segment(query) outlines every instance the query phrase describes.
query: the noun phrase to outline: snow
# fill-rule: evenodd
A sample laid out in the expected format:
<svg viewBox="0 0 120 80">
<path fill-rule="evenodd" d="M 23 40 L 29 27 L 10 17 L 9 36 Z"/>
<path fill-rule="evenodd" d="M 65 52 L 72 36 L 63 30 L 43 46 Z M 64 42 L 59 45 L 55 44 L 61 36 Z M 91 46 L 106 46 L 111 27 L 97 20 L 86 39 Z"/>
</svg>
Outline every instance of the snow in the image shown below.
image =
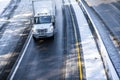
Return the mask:
<svg viewBox="0 0 120 80">
<path fill-rule="evenodd" d="M 20 38 L 20 37 L 24 35 L 23 33 L 26 27 L 27 28 L 29 26 L 30 22 L 29 19 L 30 21 L 30 17 L 32 14 L 32 9 L 30 0 L 21 0 L 21 2 L 18 2 L 18 0 L 12 0 L 12 1 L 11 3 L 11 0 L 0 0 L 0 11 L 1 11 L 0 15 L 4 9 L 7 8 L 8 4 L 9 6 L 9 3 L 13 5 L 13 7 L 16 7 L 16 9 L 14 9 L 14 14 L 7 20 L 6 18 L 6 21 L 9 21 L 9 24 L 8 24 L 2 28 L 3 32 L 0 33 L 1 34 L 0 37 L 0 68 L 1 72 L 2 72 L 4 68 L 9 61 L 11 61 L 11 58 L 16 54 L 18 53 L 14 53 L 14 51 L 16 47 L 16 45 L 17 45 Z M 0 23 L 1 25 L 0 27 L 5 23 L 6 25 L 6 22 L 0 19 Z M 6 15 L 8 16 L 12 15 L 10 14 Z M 11 8 L 8 8 L 8 11 L 10 11 L 9 9 Z M 1 3 L 4 3 L 4 6 L 3 4 Z M 3 24 L 1 22 L 4 22 Z M 1 5 L 2 4 L 2 7 Z M 14 6 L 15 5 L 17 6 Z"/>
<path fill-rule="evenodd" d="M 107 80 L 107 79 L 104 69 L 103 64 L 101 58 L 101 57 L 98 50 L 93 36 L 91 32 L 88 24 L 86 20 L 82 11 L 79 6 L 76 2 L 75 0 L 70 0 L 71 3 L 70 4 L 72 5 L 75 12 L 75 15 L 78 17 L 76 17 L 78 22 L 79 30 L 80 31 L 81 43 L 78 43 L 82 45 L 83 56 L 84 58 L 85 68 L 86 80 Z M 69 5 L 69 1 L 67 0 L 65 0 L 65 5 Z"/>
<path fill-rule="evenodd" d="M 9 4 L 11 0 L 0 0 L 0 16 L 4 10 Z"/>
<path fill-rule="evenodd" d="M 107 80 L 104 69 L 103 64 L 101 58 L 99 54 L 99 51 L 98 50 L 92 34 L 89 28 L 89 26 L 84 16 L 82 15 L 84 15 L 81 9 L 80 8 L 74 0 L 71 0 L 71 3 L 74 9 L 75 13 L 78 23 L 80 33 L 81 39 L 82 48 L 84 57 L 85 64 L 86 74 L 86 79 L 89 80 Z"/>
</svg>

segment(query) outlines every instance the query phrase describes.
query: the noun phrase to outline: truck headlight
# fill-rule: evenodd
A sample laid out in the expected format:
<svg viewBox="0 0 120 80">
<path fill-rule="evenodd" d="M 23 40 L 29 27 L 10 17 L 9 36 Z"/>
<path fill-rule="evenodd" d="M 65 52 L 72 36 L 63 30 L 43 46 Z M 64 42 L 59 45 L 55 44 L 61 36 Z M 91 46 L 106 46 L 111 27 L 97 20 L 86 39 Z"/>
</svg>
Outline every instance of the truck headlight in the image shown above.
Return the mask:
<svg viewBox="0 0 120 80">
<path fill-rule="evenodd" d="M 53 32 L 53 26 L 50 26 L 49 31 L 49 32 Z"/>
<path fill-rule="evenodd" d="M 32 29 L 33 33 L 37 33 L 37 30 L 36 29 Z"/>
</svg>

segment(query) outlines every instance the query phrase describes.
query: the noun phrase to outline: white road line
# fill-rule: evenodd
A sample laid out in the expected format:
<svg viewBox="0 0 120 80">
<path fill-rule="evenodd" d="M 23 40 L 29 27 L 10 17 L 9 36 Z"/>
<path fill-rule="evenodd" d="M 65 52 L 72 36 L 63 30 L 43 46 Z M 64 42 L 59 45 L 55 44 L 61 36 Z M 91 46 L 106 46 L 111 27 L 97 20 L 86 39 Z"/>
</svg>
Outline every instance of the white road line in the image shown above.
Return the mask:
<svg viewBox="0 0 120 80">
<path fill-rule="evenodd" d="M 11 75 L 10 80 L 14 80 L 13 79 L 18 69 L 23 58 L 28 47 L 32 37 L 31 31 L 30 33 L 30 37 L 26 46 L 20 58 L 20 60 L 19 60 L 15 69 L 13 72 L 12 77 Z"/>
</svg>

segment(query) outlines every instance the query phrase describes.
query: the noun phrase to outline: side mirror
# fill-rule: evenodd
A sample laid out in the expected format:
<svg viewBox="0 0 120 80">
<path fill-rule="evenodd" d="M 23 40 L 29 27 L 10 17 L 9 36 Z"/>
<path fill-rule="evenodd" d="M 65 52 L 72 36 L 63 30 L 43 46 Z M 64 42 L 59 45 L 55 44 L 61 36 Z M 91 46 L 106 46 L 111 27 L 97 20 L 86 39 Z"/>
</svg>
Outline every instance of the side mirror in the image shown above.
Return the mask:
<svg viewBox="0 0 120 80">
<path fill-rule="evenodd" d="M 53 15 L 51 21 L 53 24 L 55 21 L 55 17 Z"/>
<path fill-rule="evenodd" d="M 34 24 L 34 18 L 31 18 L 30 23 L 33 24 Z"/>
<path fill-rule="evenodd" d="M 31 28 L 34 23 L 34 18 L 30 18 L 30 22 Z"/>
</svg>

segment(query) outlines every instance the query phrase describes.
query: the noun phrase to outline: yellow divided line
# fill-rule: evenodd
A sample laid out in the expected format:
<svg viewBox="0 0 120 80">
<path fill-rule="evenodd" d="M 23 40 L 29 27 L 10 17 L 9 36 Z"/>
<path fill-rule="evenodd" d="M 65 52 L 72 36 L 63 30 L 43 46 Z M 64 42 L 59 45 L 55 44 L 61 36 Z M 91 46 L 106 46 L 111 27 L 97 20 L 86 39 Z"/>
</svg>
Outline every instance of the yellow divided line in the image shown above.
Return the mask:
<svg viewBox="0 0 120 80">
<path fill-rule="evenodd" d="M 79 73 L 80 79 L 81 80 L 82 80 L 83 76 L 82 71 L 82 63 L 80 59 L 81 58 L 80 53 L 79 42 L 78 41 L 77 32 L 75 26 L 76 28 L 74 20 L 72 13 L 70 8 L 70 13 L 72 20 L 74 29 L 76 42 L 76 49 L 78 56 L 78 62 L 77 62 L 80 74 Z"/>
<path fill-rule="evenodd" d="M 80 43 L 76 42 L 76 50 L 78 54 L 78 66 L 80 74 L 79 77 L 80 75 L 80 80 L 82 80 L 83 76 L 82 71 L 82 63 L 80 59 L 81 55 L 80 57 L 80 51 L 79 44 Z"/>
</svg>

